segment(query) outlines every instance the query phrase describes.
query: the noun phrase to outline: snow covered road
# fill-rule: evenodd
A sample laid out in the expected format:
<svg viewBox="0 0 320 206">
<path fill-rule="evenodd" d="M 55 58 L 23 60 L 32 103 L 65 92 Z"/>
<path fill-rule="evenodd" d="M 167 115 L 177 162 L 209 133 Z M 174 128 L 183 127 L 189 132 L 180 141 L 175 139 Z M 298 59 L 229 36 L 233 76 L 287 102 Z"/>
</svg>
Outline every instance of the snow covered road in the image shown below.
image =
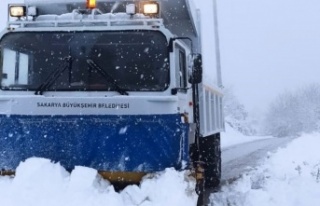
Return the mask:
<svg viewBox="0 0 320 206">
<path fill-rule="evenodd" d="M 265 160 L 261 162 L 261 165 L 248 172 L 244 173 L 242 177 L 231 184 L 223 186 L 221 191 L 211 196 L 212 205 L 217 206 L 315 206 L 320 205 L 320 154 L 319 150 L 320 140 L 320 134 L 305 134 L 300 137 L 295 139 L 284 148 L 280 148 L 276 153 L 269 153 Z"/>
<path fill-rule="evenodd" d="M 222 149 L 222 183 L 225 184 L 226 182 L 235 180 L 247 171 L 258 165 L 261 160 L 265 158 L 269 152 L 272 152 L 276 150 L 281 147 L 283 147 L 293 140 L 293 138 L 269 138 L 241 144 L 229 147 Z"/>
</svg>

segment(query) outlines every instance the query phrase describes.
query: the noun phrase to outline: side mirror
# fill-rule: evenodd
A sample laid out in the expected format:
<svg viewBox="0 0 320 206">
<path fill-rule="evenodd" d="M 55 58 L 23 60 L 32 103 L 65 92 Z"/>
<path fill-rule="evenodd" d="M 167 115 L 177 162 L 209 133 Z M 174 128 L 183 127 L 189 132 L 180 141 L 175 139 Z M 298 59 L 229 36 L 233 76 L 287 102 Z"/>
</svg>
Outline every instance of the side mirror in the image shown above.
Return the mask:
<svg viewBox="0 0 320 206">
<path fill-rule="evenodd" d="M 202 66 L 202 55 L 200 54 L 194 54 L 193 57 L 193 63 L 192 74 L 189 79 L 189 83 L 194 84 L 198 84 L 202 82 L 203 67 Z"/>
</svg>

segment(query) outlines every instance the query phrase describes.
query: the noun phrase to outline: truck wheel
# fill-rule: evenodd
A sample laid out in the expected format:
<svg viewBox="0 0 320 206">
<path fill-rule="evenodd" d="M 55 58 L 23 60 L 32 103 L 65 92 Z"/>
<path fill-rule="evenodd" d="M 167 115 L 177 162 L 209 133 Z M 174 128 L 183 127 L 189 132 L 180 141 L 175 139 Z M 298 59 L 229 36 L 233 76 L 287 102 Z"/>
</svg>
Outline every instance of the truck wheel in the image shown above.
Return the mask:
<svg viewBox="0 0 320 206">
<path fill-rule="evenodd" d="M 215 192 L 216 192 L 216 190 L 210 189 L 206 189 L 200 193 L 198 197 L 197 204 L 197 206 L 209 206 L 210 204 L 210 195 Z"/>
<path fill-rule="evenodd" d="M 195 165 L 197 165 L 194 161 L 198 160 L 202 163 L 204 170 L 204 181 L 198 182 L 199 186 L 198 190 L 199 198 L 198 196 L 197 206 L 205 206 L 209 205 L 210 201 L 210 195 L 215 192 L 218 191 L 220 183 L 221 177 L 221 153 L 220 138 L 220 134 L 216 134 L 211 136 L 203 137 L 199 138 L 199 149 L 197 149 L 196 145 L 192 145 L 191 150 L 191 158 Z"/>
<path fill-rule="evenodd" d="M 204 171 L 205 181 L 205 189 L 210 190 L 216 190 L 219 188 L 221 177 L 221 154 L 220 137 L 220 133 L 213 135 L 202 138 L 200 138 L 200 156 L 201 160 L 205 163 L 204 167 L 205 173 Z"/>
</svg>

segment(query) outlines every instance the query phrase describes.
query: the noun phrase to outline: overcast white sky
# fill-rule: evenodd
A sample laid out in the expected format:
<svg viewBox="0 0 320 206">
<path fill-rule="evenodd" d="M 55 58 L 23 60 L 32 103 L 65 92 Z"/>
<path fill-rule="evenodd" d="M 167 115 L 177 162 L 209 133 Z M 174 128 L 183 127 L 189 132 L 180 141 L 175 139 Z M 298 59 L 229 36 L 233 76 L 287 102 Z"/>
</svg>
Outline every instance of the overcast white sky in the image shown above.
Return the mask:
<svg viewBox="0 0 320 206">
<path fill-rule="evenodd" d="M 249 110 L 257 109 L 264 110 L 267 106 L 276 95 L 286 90 L 292 90 L 308 83 L 319 82 L 320 70 L 320 0 L 315 0 L 217 0 L 218 6 L 222 59 L 223 82 L 226 86 L 232 85 L 240 101 L 246 105 Z M 23 0 L 0 0 L 0 27 L 3 28 L 5 24 L 6 18 L 5 14 L 8 2 L 20 2 Z M 212 9 L 212 0 L 195 0 L 195 3 L 199 5 L 202 9 L 208 10 Z"/>
<path fill-rule="evenodd" d="M 304 85 L 314 82 L 319 82 L 320 74 L 320 0 L 315 0 L 217 0 L 218 2 L 222 57 L 223 78 L 226 85 L 233 85 L 239 99 L 251 110 L 255 108 L 264 109 L 276 95 L 286 90 L 293 90 Z"/>
</svg>

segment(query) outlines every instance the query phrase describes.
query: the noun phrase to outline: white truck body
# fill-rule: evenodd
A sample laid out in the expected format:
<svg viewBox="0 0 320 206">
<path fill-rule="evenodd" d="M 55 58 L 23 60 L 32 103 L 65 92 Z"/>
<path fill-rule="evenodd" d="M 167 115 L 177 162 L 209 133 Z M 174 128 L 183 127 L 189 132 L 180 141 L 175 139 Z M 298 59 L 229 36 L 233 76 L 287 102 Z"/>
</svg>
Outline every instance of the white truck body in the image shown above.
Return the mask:
<svg viewBox="0 0 320 206">
<path fill-rule="evenodd" d="M 201 25 L 200 10 L 196 8 L 193 0 L 170 1 L 166 0 L 160 0 L 160 6 L 161 10 L 160 19 L 156 20 L 152 19 L 147 20 L 142 17 L 135 17 L 135 21 L 143 20 L 145 22 L 149 21 L 150 24 L 163 24 L 165 28 L 169 30 L 174 36 L 181 37 L 189 37 L 193 42 L 193 52 L 202 54 L 203 60 L 203 81 L 199 86 L 200 122 L 201 136 L 207 136 L 224 131 L 222 96 L 223 98 L 220 72 L 218 36 L 215 19 L 212 19 L 212 24 Z M 21 31 L 24 27 L 28 29 L 33 26 L 35 30 L 49 31 L 53 29 L 58 30 L 68 30 L 67 24 L 79 24 L 79 29 L 84 28 L 79 22 L 98 22 L 99 20 L 102 22 L 108 21 L 108 30 L 118 29 L 122 26 L 112 23 L 121 20 L 133 21 L 125 14 L 110 14 L 96 15 L 92 17 L 94 19 L 82 19 L 83 17 L 77 14 L 72 14 L 72 10 L 80 8 L 85 9 L 84 0 L 25 0 L 25 4 L 38 7 L 39 12 L 39 16 L 36 21 L 20 22 L 11 22 L 8 24 L 21 24 Z M 119 5 L 113 0 L 100 0 L 99 3 L 104 4 L 112 4 L 113 10 L 116 10 Z M 209 43 L 216 48 L 210 49 L 210 53 L 202 53 L 202 45 Z M 206 41 L 201 41 L 202 36 L 211 36 L 212 38 Z M 142 28 L 141 22 L 139 26 L 133 25 L 133 27 Z M 203 30 L 210 33 L 203 34 Z M 148 24 L 145 28 L 150 28 Z M 55 28 L 49 27 L 53 25 Z M 189 42 L 185 41 L 186 45 Z M 99 26 L 97 29 L 101 29 Z"/>
<path fill-rule="evenodd" d="M 102 176 L 114 182 L 121 181 L 137 182 L 147 173 L 157 172 L 172 167 L 178 170 L 189 169 L 197 173 L 197 190 L 203 192 L 201 185 L 205 179 L 205 187 L 209 188 L 216 187 L 220 182 L 221 163 L 220 134 L 224 129 L 219 42 L 216 15 L 212 21 L 201 22 L 201 11 L 195 7 L 193 0 L 98 0 L 94 6 L 87 4 L 86 0 L 25 0 L 25 4 L 14 4 L 7 6 L 12 15 L 8 17 L 7 26 L 0 36 L 0 171 L 14 171 L 20 162 L 30 157 L 36 156 L 58 161 L 68 170 L 72 170 L 76 165 L 91 167 L 99 171 Z M 149 13 L 144 5 L 152 6 L 150 11 L 155 13 Z M 208 49 L 208 44 L 215 48 Z"/>
</svg>

